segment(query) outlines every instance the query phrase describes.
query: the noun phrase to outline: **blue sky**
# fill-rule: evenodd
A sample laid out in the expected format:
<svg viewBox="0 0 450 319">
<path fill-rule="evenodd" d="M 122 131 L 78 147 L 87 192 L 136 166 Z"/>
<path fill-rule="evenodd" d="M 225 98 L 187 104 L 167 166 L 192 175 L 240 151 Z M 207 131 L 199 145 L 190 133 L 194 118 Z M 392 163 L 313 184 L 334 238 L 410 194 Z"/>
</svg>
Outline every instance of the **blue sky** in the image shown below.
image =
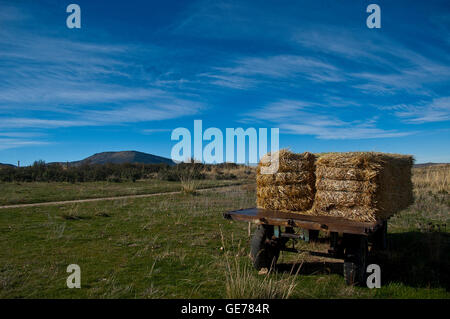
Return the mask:
<svg viewBox="0 0 450 319">
<path fill-rule="evenodd" d="M 413 154 L 418 162 L 450 162 L 450 7 L 447 1 L 191 1 L 0 1 L 0 162 L 30 164 L 39 158 L 48 162 L 78 160 L 101 151 L 137 150 L 168 157 L 175 142 L 170 139 L 171 131 L 179 126 L 193 130 L 194 119 L 203 119 L 203 127 L 218 127 L 224 131 L 228 127 L 280 127 L 280 146 L 299 152 L 356 151 L 377 151 Z M 77 2 L 81 8 L 82 29 L 67 29 L 66 5 Z M 368 29 L 366 8 L 371 2 L 381 6 L 381 29 Z"/>
</svg>

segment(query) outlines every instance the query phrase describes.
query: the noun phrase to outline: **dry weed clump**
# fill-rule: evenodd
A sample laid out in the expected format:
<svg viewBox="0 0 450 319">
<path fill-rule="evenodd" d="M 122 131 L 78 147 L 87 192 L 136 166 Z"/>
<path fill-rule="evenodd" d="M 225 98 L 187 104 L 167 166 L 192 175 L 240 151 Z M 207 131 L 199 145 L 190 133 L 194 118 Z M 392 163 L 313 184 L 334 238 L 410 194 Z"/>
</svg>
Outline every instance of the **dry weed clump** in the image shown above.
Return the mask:
<svg viewBox="0 0 450 319">
<path fill-rule="evenodd" d="M 295 281 L 300 269 L 300 266 L 295 274 L 292 269 L 290 274 L 280 274 L 272 269 L 268 270 L 256 276 L 254 269 L 249 265 L 240 263 L 239 254 L 234 254 L 226 248 L 229 246 L 225 244 L 225 240 L 222 231 L 220 231 L 222 244 L 221 249 L 225 256 L 226 280 L 225 285 L 226 297 L 230 299 L 288 299 L 294 291 L 297 285 Z M 237 251 L 241 251 L 239 241 Z"/>
</svg>

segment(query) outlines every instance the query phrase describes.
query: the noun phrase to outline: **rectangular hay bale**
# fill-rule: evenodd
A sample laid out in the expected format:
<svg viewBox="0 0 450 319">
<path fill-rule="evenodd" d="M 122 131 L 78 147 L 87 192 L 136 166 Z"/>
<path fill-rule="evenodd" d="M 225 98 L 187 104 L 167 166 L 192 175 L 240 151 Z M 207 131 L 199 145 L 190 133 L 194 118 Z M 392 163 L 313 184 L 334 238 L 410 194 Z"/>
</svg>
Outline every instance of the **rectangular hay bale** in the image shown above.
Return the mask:
<svg viewBox="0 0 450 319">
<path fill-rule="evenodd" d="M 397 212 L 409 206 L 413 202 L 411 175 L 413 160 L 412 156 L 404 155 L 366 152 L 368 153 L 354 152 L 352 153 L 332 153 L 323 155 L 316 161 L 316 186 L 317 190 L 314 202 L 313 210 L 318 214 L 323 215 L 338 216 L 361 221 L 372 221 L 376 219 L 384 219 L 388 218 Z"/>
<path fill-rule="evenodd" d="M 280 210 L 301 211 L 311 209 L 313 203 L 315 192 L 315 156 L 310 153 L 295 154 L 286 150 L 279 150 L 276 162 L 278 165 L 278 171 L 273 174 L 262 174 L 259 168 L 270 166 L 273 158 L 270 153 L 266 154 L 261 160 L 258 166 L 257 175 L 257 206 L 261 208 Z"/>
<path fill-rule="evenodd" d="M 347 180 L 318 179 L 316 182 L 316 189 L 322 191 L 334 191 L 357 192 L 367 192 L 372 193 L 376 191 L 378 185 L 369 181 Z"/>
<path fill-rule="evenodd" d="M 257 188 L 257 197 L 262 198 L 269 199 L 278 197 L 282 197 L 287 199 L 290 198 L 294 199 L 295 198 L 306 198 L 313 201 L 315 193 L 313 188 L 309 185 L 283 185 L 281 186 L 266 186 Z"/>
<path fill-rule="evenodd" d="M 371 179 L 376 176 L 376 172 L 371 170 L 367 170 L 355 168 L 345 168 L 325 166 L 316 166 L 316 176 L 317 180 L 325 179 L 334 180 L 345 180 L 366 181 Z"/>
<path fill-rule="evenodd" d="M 292 185 L 303 184 L 314 185 L 315 181 L 315 177 L 313 172 L 309 171 L 301 171 L 299 172 L 283 172 L 272 174 L 258 174 L 256 177 L 257 186 L 261 187 L 279 185 L 279 186 L 286 185 Z"/>
<path fill-rule="evenodd" d="M 297 173 L 310 171 L 314 172 L 315 166 L 315 156 L 308 152 L 303 153 L 299 154 L 293 153 L 285 149 L 283 149 L 271 154 L 270 152 L 263 156 L 258 164 L 258 168 L 257 173 L 261 175 L 260 168 L 263 167 L 267 167 L 271 166 L 272 162 L 277 163 L 278 167 L 277 173 L 286 172 Z"/>
<path fill-rule="evenodd" d="M 271 198 L 265 198 L 257 197 L 257 207 L 260 208 L 270 209 L 283 211 L 300 212 L 305 211 L 310 209 L 312 205 L 312 200 L 305 198 L 298 198 L 294 199 L 282 196 Z"/>
</svg>

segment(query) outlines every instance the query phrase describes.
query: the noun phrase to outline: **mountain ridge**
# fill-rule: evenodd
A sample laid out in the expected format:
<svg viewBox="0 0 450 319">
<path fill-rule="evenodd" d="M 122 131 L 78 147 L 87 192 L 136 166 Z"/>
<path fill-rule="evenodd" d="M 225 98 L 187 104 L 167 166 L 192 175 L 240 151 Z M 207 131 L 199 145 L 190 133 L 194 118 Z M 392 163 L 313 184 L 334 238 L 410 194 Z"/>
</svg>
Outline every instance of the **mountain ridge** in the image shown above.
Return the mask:
<svg viewBox="0 0 450 319">
<path fill-rule="evenodd" d="M 0 163 L 0 168 L 7 167 L 16 167 L 16 166 L 12 164 Z"/>
<path fill-rule="evenodd" d="M 111 151 L 107 152 L 103 152 L 97 153 L 86 158 L 78 161 L 69 162 L 69 165 L 76 166 L 87 164 L 93 165 L 100 164 L 123 164 L 127 163 L 138 164 L 164 164 L 173 165 L 175 164 L 171 159 L 147 153 L 136 151 L 119 151 L 117 152 Z"/>
</svg>

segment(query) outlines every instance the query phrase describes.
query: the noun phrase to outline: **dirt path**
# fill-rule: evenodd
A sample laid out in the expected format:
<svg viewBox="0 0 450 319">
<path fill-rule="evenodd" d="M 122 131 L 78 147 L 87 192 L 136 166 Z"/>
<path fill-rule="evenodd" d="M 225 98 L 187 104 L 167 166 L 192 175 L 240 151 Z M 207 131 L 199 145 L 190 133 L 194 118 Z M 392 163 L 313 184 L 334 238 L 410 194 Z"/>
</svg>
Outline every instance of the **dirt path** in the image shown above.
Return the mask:
<svg viewBox="0 0 450 319">
<path fill-rule="evenodd" d="M 60 201 L 48 202 L 25 204 L 17 204 L 0 206 L 0 209 L 17 208 L 22 208 L 44 206 L 57 205 L 61 205 L 79 203 L 103 201 L 126 199 L 143 198 L 156 196 L 167 195 L 180 194 L 182 191 L 173 191 L 171 192 L 163 192 L 147 194 L 133 195 L 126 195 L 110 197 L 95 198 L 74 200 Z M 228 185 L 198 189 L 197 192 L 205 192 L 205 191 L 221 189 L 226 188 L 230 188 L 244 185 L 246 184 L 236 184 L 234 185 Z"/>
</svg>

